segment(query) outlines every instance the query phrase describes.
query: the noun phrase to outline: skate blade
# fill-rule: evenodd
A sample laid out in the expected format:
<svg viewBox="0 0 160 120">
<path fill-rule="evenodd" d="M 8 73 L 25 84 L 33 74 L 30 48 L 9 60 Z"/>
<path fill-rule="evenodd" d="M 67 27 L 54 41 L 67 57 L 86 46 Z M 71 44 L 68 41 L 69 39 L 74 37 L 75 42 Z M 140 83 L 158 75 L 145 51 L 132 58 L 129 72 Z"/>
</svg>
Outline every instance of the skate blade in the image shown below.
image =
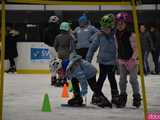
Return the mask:
<svg viewBox="0 0 160 120">
<path fill-rule="evenodd" d="M 61 107 L 86 107 L 86 104 L 78 105 L 79 104 L 73 105 L 65 104 L 61 104 Z"/>
</svg>

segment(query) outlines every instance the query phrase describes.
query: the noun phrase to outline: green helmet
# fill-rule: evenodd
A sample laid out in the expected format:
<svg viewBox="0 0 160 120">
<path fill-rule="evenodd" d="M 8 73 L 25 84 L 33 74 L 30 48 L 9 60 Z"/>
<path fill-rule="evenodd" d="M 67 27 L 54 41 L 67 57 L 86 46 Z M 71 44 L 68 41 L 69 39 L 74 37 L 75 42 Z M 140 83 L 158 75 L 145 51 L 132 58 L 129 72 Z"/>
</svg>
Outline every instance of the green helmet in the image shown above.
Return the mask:
<svg viewBox="0 0 160 120">
<path fill-rule="evenodd" d="M 100 23 L 102 28 L 107 27 L 113 28 L 115 25 L 115 19 L 113 14 L 106 14 L 108 15 L 104 15 L 101 19 Z"/>
<path fill-rule="evenodd" d="M 70 29 L 70 23 L 66 22 L 62 22 L 60 26 L 60 30 L 67 31 L 71 30 Z"/>
</svg>

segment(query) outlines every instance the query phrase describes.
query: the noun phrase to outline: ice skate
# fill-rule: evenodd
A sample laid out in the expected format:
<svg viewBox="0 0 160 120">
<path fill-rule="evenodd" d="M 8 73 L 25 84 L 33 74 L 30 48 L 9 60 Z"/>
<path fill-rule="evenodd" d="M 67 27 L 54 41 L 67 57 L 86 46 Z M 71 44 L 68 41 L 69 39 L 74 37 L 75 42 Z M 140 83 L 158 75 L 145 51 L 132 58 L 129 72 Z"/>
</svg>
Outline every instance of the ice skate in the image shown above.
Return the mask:
<svg viewBox="0 0 160 120">
<path fill-rule="evenodd" d="M 113 95 L 112 98 L 111 103 L 117 107 L 118 107 L 119 103 L 119 95 Z"/>
<path fill-rule="evenodd" d="M 56 76 L 52 76 L 51 79 L 51 86 L 55 86 L 56 84 L 56 80 L 57 82 Z"/>
<path fill-rule="evenodd" d="M 133 95 L 133 106 L 136 106 L 134 107 L 139 108 L 141 105 L 141 99 L 142 101 L 141 96 L 140 94 L 136 94 L 138 95 Z"/>
<path fill-rule="evenodd" d="M 79 96 L 76 96 L 74 97 L 68 101 L 68 105 L 73 106 L 82 106 L 83 102 L 83 98 Z"/>
<path fill-rule="evenodd" d="M 101 101 L 102 102 L 98 103 L 98 106 L 103 108 L 106 107 L 112 108 L 112 104 L 111 103 L 107 98 L 108 97 L 102 96 L 100 96 Z"/>
<path fill-rule="evenodd" d="M 5 72 L 8 73 L 15 73 L 16 72 L 16 68 L 15 67 L 11 67 Z"/>
<path fill-rule="evenodd" d="M 95 93 L 92 95 L 91 104 L 96 105 L 101 102 L 101 100 Z"/>
<path fill-rule="evenodd" d="M 127 100 L 127 94 L 126 93 L 124 94 L 120 94 L 119 99 L 119 103 L 117 105 L 118 108 L 124 108 L 126 106 Z"/>
</svg>

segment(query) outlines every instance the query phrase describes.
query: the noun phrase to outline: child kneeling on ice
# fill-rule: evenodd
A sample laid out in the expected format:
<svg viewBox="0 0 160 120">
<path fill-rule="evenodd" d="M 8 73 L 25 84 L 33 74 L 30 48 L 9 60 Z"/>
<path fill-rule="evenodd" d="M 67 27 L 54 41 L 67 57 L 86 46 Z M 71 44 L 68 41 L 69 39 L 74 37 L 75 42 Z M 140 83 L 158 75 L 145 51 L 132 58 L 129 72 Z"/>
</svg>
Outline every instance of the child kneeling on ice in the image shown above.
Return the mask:
<svg viewBox="0 0 160 120">
<path fill-rule="evenodd" d="M 69 57 L 69 61 L 70 61 L 67 67 L 67 73 L 66 73 L 68 77 L 70 77 L 72 84 L 74 93 L 74 97 L 68 101 L 68 104 L 72 106 L 77 105 L 82 105 L 83 101 L 82 95 L 83 96 L 85 96 L 87 93 L 88 85 L 89 85 L 91 89 L 96 96 L 97 97 L 92 98 L 91 104 L 95 104 L 101 107 L 104 107 L 104 103 L 106 107 L 112 107 L 112 105 L 108 100 L 104 99 L 100 92 L 102 92 L 97 89 L 96 78 L 96 69 L 92 64 L 87 61 L 83 60 L 82 57 L 74 52 L 72 53 L 71 53 Z M 81 90 L 80 92 L 80 87 L 81 85 Z M 80 82 L 80 86 L 79 85 Z"/>
</svg>

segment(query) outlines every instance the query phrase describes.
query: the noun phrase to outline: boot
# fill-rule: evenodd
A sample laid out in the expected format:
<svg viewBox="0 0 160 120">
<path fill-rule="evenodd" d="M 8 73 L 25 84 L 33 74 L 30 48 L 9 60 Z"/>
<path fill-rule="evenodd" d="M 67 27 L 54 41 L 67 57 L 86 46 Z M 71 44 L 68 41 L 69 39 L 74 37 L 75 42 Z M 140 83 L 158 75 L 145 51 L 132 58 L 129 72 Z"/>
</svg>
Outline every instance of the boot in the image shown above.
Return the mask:
<svg viewBox="0 0 160 120">
<path fill-rule="evenodd" d="M 91 104 L 98 105 L 100 107 L 105 108 L 103 107 L 108 107 L 112 108 L 112 105 L 109 101 L 104 95 L 102 96 L 103 95 L 98 96 L 94 93 L 92 97 Z"/>
<path fill-rule="evenodd" d="M 68 101 L 68 105 L 73 106 L 81 106 L 83 102 L 83 98 L 80 96 L 76 96 L 74 97 Z"/>
<path fill-rule="evenodd" d="M 112 89 L 111 92 L 112 97 L 111 102 L 113 104 L 117 106 L 118 106 L 119 102 L 119 93 L 117 89 Z"/>
<path fill-rule="evenodd" d="M 118 95 L 113 95 L 112 98 L 111 103 L 115 105 L 116 105 L 117 108 L 119 104 L 119 102 L 120 96 Z"/>
<path fill-rule="evenodd" d="M 51 86 L 55 86 L 56 84 L 56 80 L 57 82 L 56 76 L 52 76 L 51 79 Z"/>
<path fill-rule="evenodd" d="M 136 106 L 134 107 L 139 108 L 141 105 L 141 99 L 142 101 L 141 96 L 140 94 L 136 94 L 134 95 L 133 96 L 133 106 Z"/>
<path fill-rule="evenodd" d="M 16 67 L 14 66 L 11 67 L 5 72 L 10 73 L 15 73 L 16 71 Z"/>
<path fill-rule="evenodd" d="M 117 105 L 118 108 L 124 108 L 126 106 L 127 100 L 127 94 L 126 93 L 124 94 L 120 94 L 119 99 L 119 103 Z"/>
<path fill-rule="evenodd" d="M 99 96 L 94 93 L 92 96 L 91 103 L 92 104 L 96 105 L 102 102 L 101 101 L 101 100 Z"/>
<path fill-rule="evenodd" d="M 102 102 L 98 103 L 98 106 L 103 108 L 106 107 L 112 108 L 112 104 L 111 103 L 107 98 L 108 97 L 102 96 L 100 96 L 101 101 Z"/>
<path fill-rule="evenodd" d="M 64 85 L 63 80 L 59 79 L 57 79 L 55 86 L 58 87 L 63 87 Z"/>
</svg>

